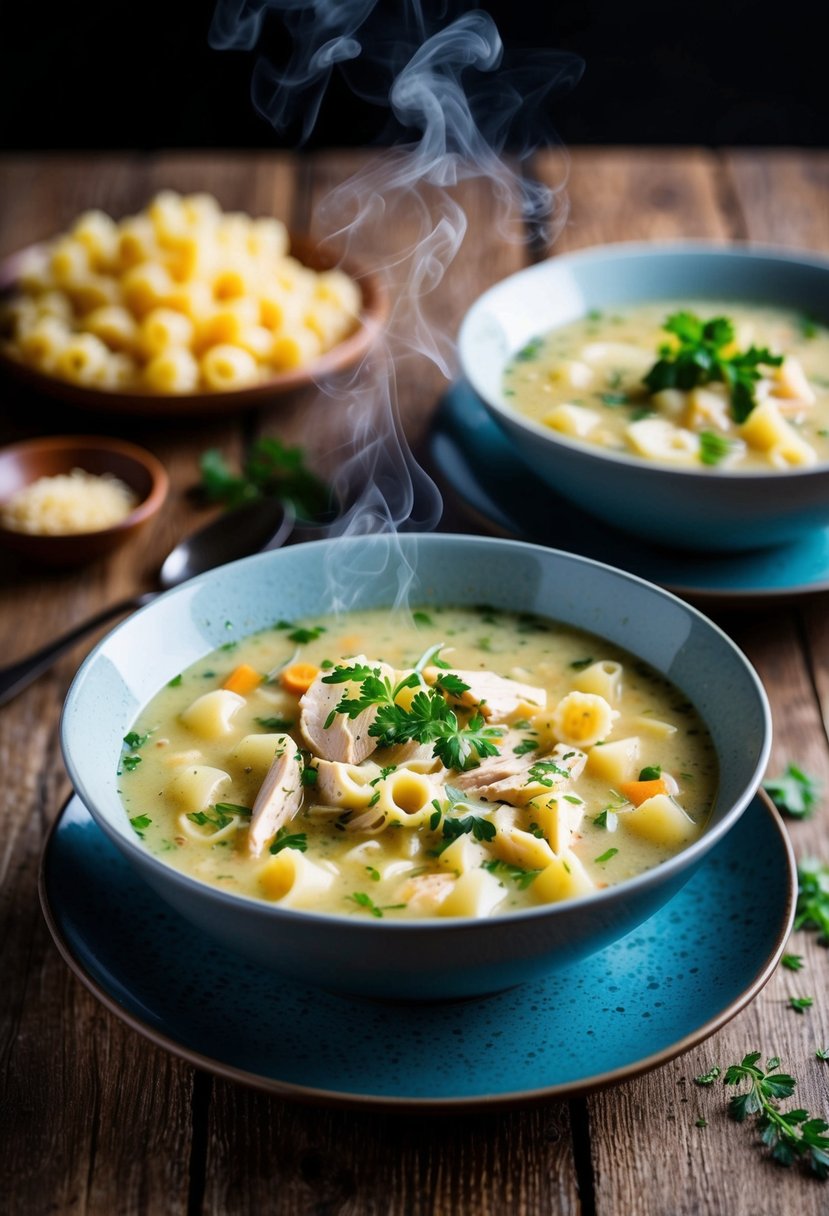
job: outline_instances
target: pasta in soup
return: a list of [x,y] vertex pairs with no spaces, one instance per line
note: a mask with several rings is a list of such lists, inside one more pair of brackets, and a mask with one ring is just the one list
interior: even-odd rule
[[699,836],[713,800],[717,777],[714,747],[697,713],[676,688],[646,665],[594,636],[539,618],[485,609],[431,608],[405,617],[374,609],[299,625],[285,622],[220,648],[171,681],[146,707],[125,739],[119,786],[130,822],[149,850],[184,873],[233,892],[293,908],[383,919],[464,916],[483,917],[583,896],[660,864]]
[[806,467],[829,459],[829,329],[810,318],[763,306],[701,302],[688,306],[661,302],[596,313],[531,341],[513,357],[505,370],[503,392],[517,412],[567,437],[652,462],[693,469],[763,472]]

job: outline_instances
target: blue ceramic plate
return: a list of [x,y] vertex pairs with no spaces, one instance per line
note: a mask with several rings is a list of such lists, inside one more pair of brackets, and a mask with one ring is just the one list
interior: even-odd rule
[[726,602],[792,596],[829,589],[829,528],[819,528],[803,540],[766,549],[735,553],[706,553],[679,552],[653,546],[595,520],[571,502],[557,495],[536,476],[466,382],[460,381],[444,396],[430,438],[430,454],[443,485],[455,492],[477,521],[498,534],[539,543],[611,564],[698,602]]
[[65,806],[47,843],[41,868],[40,897],[48,925],[64,958],[89,989],[117,1016],[158,1044],[201,1068],[273,1093],[332,1104],[433,1109],[504,1106],[552,1096],[565,1096],[622,1080],[668,1061],[714,1032],[752,999],[774,971],[792,925],[796,887],[794,860],[783,824],[764,795],[759,795],[684,888],[657,915],[608,949],[552,976],[485,999],[423,1005],[348,1000],[290,982],[231,955],[162,905],[98,828],[76,795]]

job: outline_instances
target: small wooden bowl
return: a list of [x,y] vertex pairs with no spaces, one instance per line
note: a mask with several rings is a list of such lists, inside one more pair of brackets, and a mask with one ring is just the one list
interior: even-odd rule
[[25,441],[0,449],[0,507],[24,487],[42,477],[66,474],[76,467],[95,475],[109,473],[123,481],[138,497],[138,504],[123,520],[106,528],[89,532],[54,535],[26,533],[6,528],[0,522],[0,544],[42,565],[67,567],[87,563],[115,549],[136,535],[160,509],[168,492],[168,476],[161,462],[145,449],[118,439],[90,436],[58,436]]
[[[0,350],[0,369],[28,389],[85,409],[124,415],[199,415],[256,407],[311,387],[326,376],[349,368],[362,359],[382,330],[388,314],[388,295],[381,276],[364,270],[349,261],[339,262],[334,256],[307,239],[291,236],[291,254],[309,268],[318,272],[337,267],[354,280],[360,288],[362,301],[357,328],[329,350],[305,366],[279,373],[248,387],[228,391],[180,393],[150,393],[144,390],[118,390],[81,385],[48,374],[21,362]],[[0,261],[0,296],[13,295],[22,264],[39,246],[34,244]]]

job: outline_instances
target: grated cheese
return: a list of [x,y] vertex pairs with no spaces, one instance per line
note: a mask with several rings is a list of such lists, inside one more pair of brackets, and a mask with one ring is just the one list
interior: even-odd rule
[[13,531],[44,535],[62,535],[96,531],[110,527],[126,518],[137,504],[137,496],[120,480],[109,474],[95,475],[75,467],[70,473],[40,478],[13,495],[3,507],[0,516],[3,526]]

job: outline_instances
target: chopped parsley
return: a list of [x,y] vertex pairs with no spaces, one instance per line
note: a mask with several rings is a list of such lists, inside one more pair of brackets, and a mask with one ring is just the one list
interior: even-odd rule
[[123,742],[130,750],[134,751],[140,749],[146,742],[149,737],[149,732],[142,735],[134,731],[130,731],[123,737]]
[[797,1013],[802,1014],[809,1008],[813,1006],[815,1000],[811,997],[795,997],[793,996],[789,998],[789,1006]]
[[723,461],[733,449],[734,445],[730,439],[719,432],[708,430],[704,430],[699,433],[699,440],[700,446],[699,451],[701,463],[708,466],[715,466]]
[[612,847],[595,859],[595,864],[604,864],[613,858],[619,851],[617,847]]
[[142,756],[135,754],[129,754],[122,757],[121,764],[122,764],[122,768],[128,772],[134,771],[142,761]]
[[179,673],[167,682],[167,687],[176,687],[181,685],[183,677],[181,673]]
[[295,725],[292,720],[278,716],[273,716],[269,717],[255,717],[255,723],[267,730],[283,732],[291,729]]
[[228,509],[262,497],[277,497],[291,501],[300,517],[311,518],[327,514],[331,505],[331,492],[328,486],[306,467],[304,451],[299,447],[286,447],[277,437],[263,437],[253,444],[239,474],[234,473],[221,453],[215,449],[204,451],[199,462],[201,478],[200,489],[210,502],[220,502]]
[[130,818],[130,824],[140,837],[143,831],[153,823],[151,818],[145,814],[141,814]]
[[579,671],[583,670],[593,664],[594,660],[592,656],[587,657],[575,660],[570,663],[571,670]]
[[295,629],[287,635],[289,639],[299,645],[307,644],[319,638],[325,630],[325,626],[313,626],[308,628],[302,627]]
[[345,898],[353,902],[359,907],[367,911],[373,916],[377,918],[382,918],[384,911],[405,908],[407,904],[403,903],[398,904],[378,906],[366,892],[355,892]]
[[794,954],[787,953],[782,956],[781,963],[784,968],[793,971],[800,971],[804,966],[803,956]]
[[412,613],[413,620],[417,625],[421,625],[426,627],[430,627],[433,625],[433,621],[429,614],[422,610],[417,610]]
[[712,1085],[718,1079],[721,1074],[721,1067],[714,1065],[709,1071],[694,1078],[694,1082],[699,1086],[704,1087]]
[[540,873],[541,869],[531,870],[526,870],[521,867],[499,859],[493,859],[482,863],[482,868],[496,876],[502,875],[515,882],[519,890],[526,890]]
[[285,849],[293,849],[303,853],[307,851],[307,833],[291,833],[287,827],[282,827],[278,831],[274,840],[268,849],[271,854],[277,854]]
[[514,357],[516,362],[522,362],[535,360],[540,354],[544,345],[542,337],[536,336],[529,341],[518,351]]

